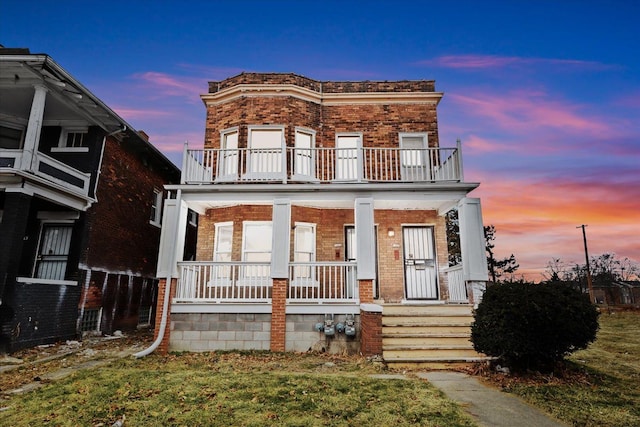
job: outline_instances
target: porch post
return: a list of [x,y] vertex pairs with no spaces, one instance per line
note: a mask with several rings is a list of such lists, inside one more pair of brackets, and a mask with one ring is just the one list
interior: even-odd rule
[[466,284],[470,302],[476,305],[481,301],[488,279],[488,272],[486,254],[486,247],[480,200],[476,198],[463,198],[458,205],[461,253],[464,279]]
[[275,199],[273,204],[272,221],[272,253],[271,262],[272,294],[272,308],[270,342],[270,351],[284,352],[286,347],[286,300],[288,283],[289,271],[291,216],[291,204],[289,199]]
[[39,85],[34,85],[35,90],[32,102],[30,114],[26,132],[21,163],[20,168],[23,170],[32,170],[33,159],[37,152],[42,126],[45,105],[46,95],[48,91],[46,87]]
[[355,200],[355,231],[358,251],[357,258],[357,277],[359,284],[360,303],[369,303],[373,302],[373,281],[375,278],[375,235],[373,198],[359,198]]

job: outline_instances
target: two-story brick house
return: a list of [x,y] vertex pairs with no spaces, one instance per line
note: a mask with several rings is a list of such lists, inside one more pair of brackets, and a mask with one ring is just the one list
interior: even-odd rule
[[179,182],[179,169],[147,141],[145,134],[134,129],[46,54],[31,54],[28,49],[0,49],[0,350],[9,351],[59,340],[76,338],[83,332],[106,332],[135,328],[140,324],[153,323],[152,313],[157,295],[156,271],[164,184]]
[[[385,358],[406,361],[441,357],[429,355],[435,345],[449,347],[448,359],[476,357],[468,341],[469,289],[482,289],[487,277],[480,200],[466,197],[478,184],[464,181],[460,145],[446,148],[440,146],[436,108],[443,94],[435,91],[434,81],[354,82],[318,81],[294,74],[244,73],[209,85],[209,92],[201,96],[207,108],[205,149],[185,148],[181,184],[167,186],[172,198],[166,201],[158,276],[162,280],[156,322],[161,327],[155,344],[164,350],[267,349],[278,351],[304,351],[310,348],[378,354],[384,350]],[[448,262],[445,214],[452,209],[458,209],[461,230],[462,264],[451,269]],[[183,261],[183,232],[189,208],[199,214],[196,261]],[[416,344],[422,321],[437,314],[445,317],[444,329],[431,328],[439,342]],[[416,346],[425,351],[408,356],[404,350]],[[407,325],[420,327],[409,331],[401,329]]]

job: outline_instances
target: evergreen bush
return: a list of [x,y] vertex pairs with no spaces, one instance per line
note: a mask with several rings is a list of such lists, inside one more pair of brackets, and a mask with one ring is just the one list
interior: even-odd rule
[[595,340],[598,327],[598,312],[596,308],[583,293],[567,285],[557,283],[541,284],[533,284],[520,282],[498,284],[488,287],[481,302],[475,312],[471,338],[476,351],[498,358],[501,363],[515,371],[530,369],[545,371],[553,369],[554,364],[573,352],[585,348]]

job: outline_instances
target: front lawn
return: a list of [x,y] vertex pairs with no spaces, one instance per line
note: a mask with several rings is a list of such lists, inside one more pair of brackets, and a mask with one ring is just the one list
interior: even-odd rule
[[389,426],[476,426],[471,418],[455,404],[425,381],[416,378],[404,379],[376,379],[367,375],[381,372],[381,368],[363,360],[310,354],[277,354],[262,352],[228,353],[153,355],[141,360],[123,359],[99,369],[81,371],[64,380],[49,384],[34,392],[9,397],[1,403],[0,425],[23,426],[45,425],[66,426],[110,426],[119,419],[125,419],[124,426],[317,426],[324,425],[341,426],[366,425]]

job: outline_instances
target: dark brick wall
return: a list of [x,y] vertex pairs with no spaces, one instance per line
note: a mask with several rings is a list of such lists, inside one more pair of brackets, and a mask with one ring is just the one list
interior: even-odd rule
[[161,190],[168,179],[159,172],[144,164],[138,156],[115,139],[109,138],[106,143],[97,193],[98,202],[93,205],[87,213],[88,226],[86,230],[85,245],[86,250],[81,261],[89,267],[97,267],[110,271],[130,271],[136,274],[155,278],[160,229],[149,222],[154,188]]

